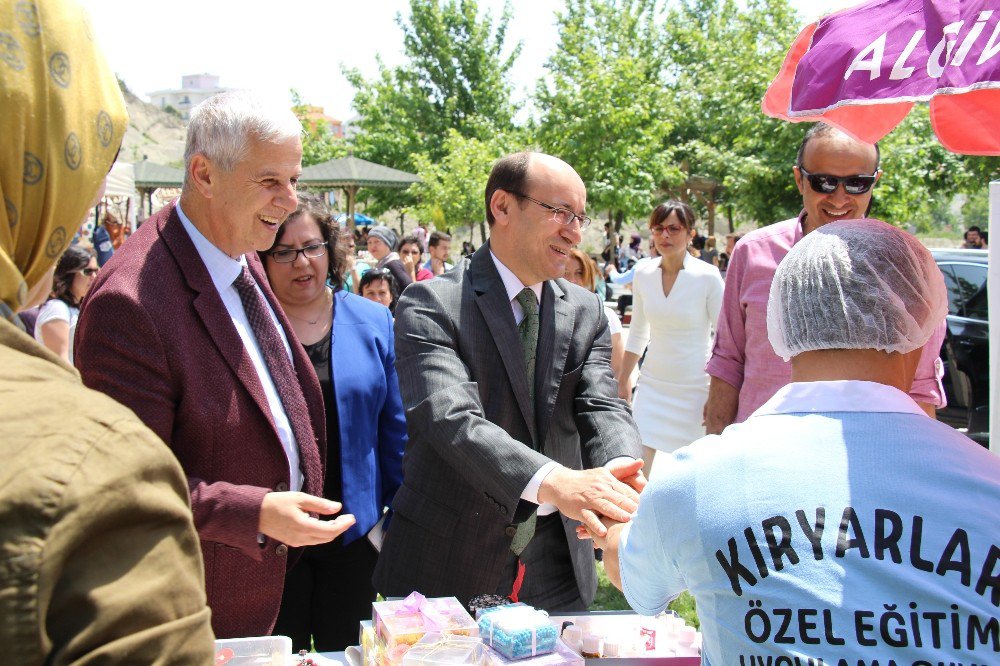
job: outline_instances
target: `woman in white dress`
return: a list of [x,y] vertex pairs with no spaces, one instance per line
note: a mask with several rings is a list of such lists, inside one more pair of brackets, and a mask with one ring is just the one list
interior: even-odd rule
[[98,272],[98,263],[93,253],[79,246],[70,246],[64,253],[57,264],[54,276],[52,297],[42,306],[35,324],[35,339],[69,363],[73,364],[73,340],[81,303]]
[[647,355],[642,365],[632,410],[644,444],[645,471],[649,475],[656,450],[671,452],[704,435],[703,408],[708,396],[709,378],[704,369],[711,350],[711,338],[721,307],[724,283],[717,268],[690,255],[688,249],[690,232],[695,223],[693,211],[686,203],[668,200],[654,209],[648,224],[660,258],[640,263],[633,282],[634,301],[632,319],[622,364],[618,377],[620,397],[632,401],[632,373],[645,351]]

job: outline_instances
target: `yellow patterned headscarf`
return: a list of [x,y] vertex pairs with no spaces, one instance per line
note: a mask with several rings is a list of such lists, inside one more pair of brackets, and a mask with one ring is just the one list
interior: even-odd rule
[[42,278],[70,243],[118,152],[128,122],[124,99],[116,79],[95,42],[89,18],[76,0],[0,0],[0,219],[0,313],[8,316],[23,306],[29,287]]

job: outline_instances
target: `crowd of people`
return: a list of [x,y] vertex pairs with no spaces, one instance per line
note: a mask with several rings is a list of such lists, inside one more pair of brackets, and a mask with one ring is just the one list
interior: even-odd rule
[[[376,594],[511,598],[555,613],[585,610],[597,592],[594,547],[601,548],[608,575],[638,612],[656,615],[684,588],[693,592],[704,631],[704,663],[756,663],[778,658],[978,661],[1000,650],[996,609],[1000,603],[1000,460],[932,417],[942,403],[940,349],[948,303],[942,278],[927,250],[901,229],[868,217],[880,173],[880,150],[822,124],[806,131],[791,174],[804,202],[800,215],[730,240],[723,254],[700,242],[690,206],[667,200],[649,213],[650,257],[643,256],[641,235],[607,257],[608,272],[577,248],[588,225],[586,186],[572,166],[552,155],[516,151],[496,161],[483,190],[490,240],[451,264],[450,237],[439,232],[402,237],[381,224],[356,235],[338,226],[324,202],[297,190],[302,158],[301,124],[291,111],[246,90],[220,93],[196,107],[188,124],[181,196],[148,219],[105,260],[71,242],[115,158],[128,122],[122,93],[92,41],[73,38],[81,10],[69,0],[15,8],[13,0],[0,0],[0,33],[17,35],[19,67],[0,66],[0,128],[24,141],[2,144],[0,225],[0,530],[0,638],[14,648],[13,663],[212,663],[212,638],[288,634],[296,649],[338,650],[353,642]],[[628,339],[601,283],[629,272],[634,301]],[[39,305],[30,337],[22,315]]]

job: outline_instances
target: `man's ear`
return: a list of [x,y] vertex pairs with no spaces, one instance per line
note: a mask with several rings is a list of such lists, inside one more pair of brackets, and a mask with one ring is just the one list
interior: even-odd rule
[[796,185],[800,194],[804,195],[803,181],[803,177],[800,168],[797,166],[793,166],[793,170],[794,178]]
[[506,226],[508,222],[508,217],[510,206],[515,205],[512,194],[504,190],[498,189],[493,192],[490,201],[490,209],[497,224]]
[[201,154],[197,154],[192,157],[187,174],[189,180],[203,197],[207,199],[212,198],[216,176],[216,171],[214,166],[208,158]]

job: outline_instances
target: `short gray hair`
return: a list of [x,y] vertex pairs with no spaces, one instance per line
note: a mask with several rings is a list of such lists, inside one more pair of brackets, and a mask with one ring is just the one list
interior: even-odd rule
[[201,154],[229,173],[248,152],[248,139],[252,134],[257,140],[279,143],[301,136],[302,124],[288,106],[281,105],[248,90],[233,90],[214,95],[202,102],[192,111],[187,133],[184,157],[186,183],[191,161],[195,155]]

